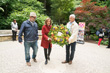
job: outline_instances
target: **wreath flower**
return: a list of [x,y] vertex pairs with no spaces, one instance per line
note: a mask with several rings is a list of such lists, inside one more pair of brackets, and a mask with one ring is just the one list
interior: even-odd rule
[[68,44],[67,40],[68,40],[71,35],[69,31],[66,26],[65,27],[62,23],[61,25],[56,25],[52,26],[52,27],[49,33],[48,34],[49,37],[52,38],[52,42],[53,44],[57,44],[63,47],[63,46]]

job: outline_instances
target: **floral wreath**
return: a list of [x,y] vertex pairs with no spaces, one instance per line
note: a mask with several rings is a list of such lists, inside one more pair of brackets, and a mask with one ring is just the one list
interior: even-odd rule
[[49,33],[48,34],[49,37],[52,38],[52,42],[53,44],[57,44],[63,47],[66,43],[66,46],[68,44],[67,40],[68,40],[71,34],[70,33],[66,26],[65,27],[62,23],[61,25],[56,25],[52,26],[52,27]]

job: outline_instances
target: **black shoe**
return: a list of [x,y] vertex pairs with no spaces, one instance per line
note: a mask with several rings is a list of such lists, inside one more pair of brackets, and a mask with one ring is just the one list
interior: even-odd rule
[[49,64],[48,63],[48,61],[45,61],[45,65]]
[[105,48],[110,48],[109,46]]

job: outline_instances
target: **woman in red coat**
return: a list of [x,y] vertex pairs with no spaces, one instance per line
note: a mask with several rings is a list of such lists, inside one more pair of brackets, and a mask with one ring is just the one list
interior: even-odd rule
[[[49,18],[48,17],[45,21],[45,25],[43,25],[42,30],[42,36],[41,45],[44,49],[44,53],[46,61],[45,62],[45,66],[48,62],[49,59],[50,61],[50,55],[52,46],[51,41],[52,39],[48,37],[48,34],[52,26],[51,23],[51,19]],[[48,49],[48,54],[47,52]]]

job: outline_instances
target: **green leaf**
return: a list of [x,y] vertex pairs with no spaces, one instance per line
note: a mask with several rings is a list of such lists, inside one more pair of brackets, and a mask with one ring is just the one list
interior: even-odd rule
[[4,13],[4,9],[0,7],[0,11],[1,9]]

